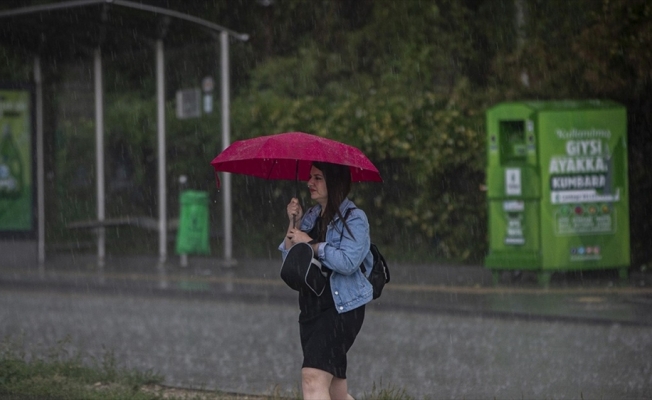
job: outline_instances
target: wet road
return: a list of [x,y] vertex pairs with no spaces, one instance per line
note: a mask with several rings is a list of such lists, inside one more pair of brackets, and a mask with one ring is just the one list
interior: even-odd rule
[[[385,308],[380,302],[369,306],[362,332],[350,352],[349,377],[351,393],[358,397],[371,391],[374,385],[403,389],[414,398],[451,399],[544,399],[652,399],[652,326],[589,320],[503,318],[489,314],[478,316],[466,313],[441,312],[436,309]],[[263,302],[207,297],[159,297],[74,291],[68,292],[29,288],[16,289],[8,285],[0,290],[0,336],[23,336],[27,346],[37,352],[45,352],[48,347],[69,335],[72,347],[100,358],[108,349],[126,366],[161,373],[168,385],[212,388],[245,393],[266,393],[277,387],[288,394],[298,390],[301,355],[298,341],[297,306],[291,301]],[[503,301],[520,303],[517,292],[510,296],[498,296],[482,302]],[[596,297],[584,296],[584,302],[593,307],[607,306]]]

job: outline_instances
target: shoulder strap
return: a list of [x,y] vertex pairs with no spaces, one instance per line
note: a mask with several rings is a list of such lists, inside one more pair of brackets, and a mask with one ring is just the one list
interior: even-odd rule
[[[356,207],[352,207],[347,209],[343,217],[343,224],[345,224],[348,217],[350,213]],[[341,241],[343,236],[344,230],[344,228],[343,227],[341,234],[340,241]],[[350,230],[349,229],[349,234],[352,234]],[[345,225],[344,227],[346,227]]]

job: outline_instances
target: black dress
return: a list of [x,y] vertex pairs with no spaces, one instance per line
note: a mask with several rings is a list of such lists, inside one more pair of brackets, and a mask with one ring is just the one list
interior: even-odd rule
[[[365,306],[362,306],[348,312],[340,314],[336,311],[329,278],[326,287],[322,295],[317,297],[308,287],[299,291],[299,300],[300,314],[299,318],[301,343],[304,357],[302,367],[319,369],[327,372],[338,378],[346,379],[347,359],[346,355],[360,330],[364,320]],[[314,241],[323,242],[324,238],[319,238],[321,217],[319,217],[309,235]]]

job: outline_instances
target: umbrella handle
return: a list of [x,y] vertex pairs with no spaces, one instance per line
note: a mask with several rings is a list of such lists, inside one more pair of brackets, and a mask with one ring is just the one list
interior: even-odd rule
[[299,161],[297,158],[295,166],[295,197],[298,198],[298,191],[299,181],[298,177],[299,167]]
[[217,171],[214,171],[214,173],[216,181],[216,186],[219,191],[221,185],[220,182],[219,176]]
[[[298,176],[299,165],[299,161],[297,158],[295,166],[295,195],[294,197],[298,199],[298,181],[299,183]],[[294,214],[292,220],[292,225],[293,229],[296,228],[296,217]]]

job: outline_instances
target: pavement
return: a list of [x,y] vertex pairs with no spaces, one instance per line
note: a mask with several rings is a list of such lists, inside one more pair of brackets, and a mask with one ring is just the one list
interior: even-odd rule
[[[498,284],[493,284],[491,271],[479,266],[398,263],[389,260],[392,276],[381,297],[368,305],[363,331],[351,351],[350,363],[352,395],[362,398],[377,387],[405,388],[413,398],[477,399],[514,398],[602,398],[652,399],[652,360],[652,281],[649,272],[631,271],[628,279],[620,282],[617,271],[554,274],[548,288],[538,287],[534,273],[503,273]],[[177,256],[161,264],[155,256],[109,256],[101,269],[94,254],[52,253],[42,266],[32,260],[35,255],[17,245],[0,250],[0,336],[20,335],[25,344],[35,345],[37,350],[59,345],[60,338],[70,337],[71,354],[78,350],[99,360],[108,348],[126,367],[161,373],[167,386],[221,390],[234,393],[257,394],[281,393],[290,397],[297,393],[301,356],[298,340],[296,294],[279,279],[280,259],[240,260],[227,264],[214,257],[190,257],[188,267],[181,267]]]
[[[388,259],[392,279],[386,286],[382,296],[373,302],[374,309],[490,317],[561,321],[642,326],[652,326],[652,272],[631,270],[626,280],[619,280],[617,270],[554,273],[548,287],[537,285],[536,274],[529,272],[503,272],[497,285],[493,282],[491,271],[481,266],[438,264],[396,263]],[[209,298],[227,301],[241,301],[257,303],[296,303],[296,294],[279,279],[280,259],[243,259],[225,263],[217,257],[190,257],[186,267],[181,266],[179,257],[172,256],[162,264],[156,256],[108,256],[103,267],[99,267],[95,254],[62,253],[50,254],[44,264],[36,263],[29,254],[17,258],[5,249],[0,256],[0,287],[45,290],[79,291],[93,293],[194,298]]]

